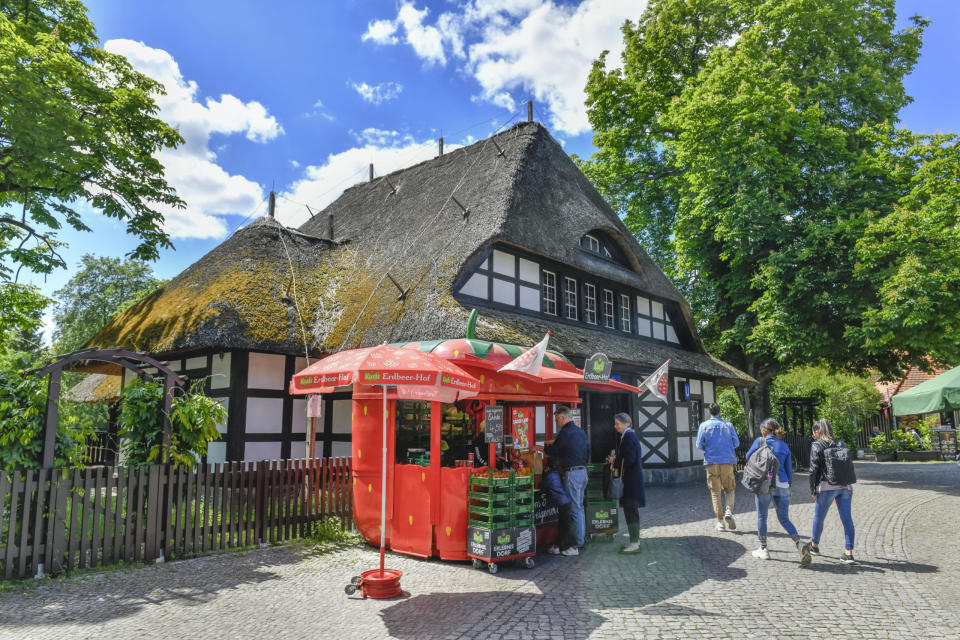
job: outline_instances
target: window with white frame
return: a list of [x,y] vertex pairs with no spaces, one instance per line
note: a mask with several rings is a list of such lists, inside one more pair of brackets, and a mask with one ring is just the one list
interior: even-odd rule
[[584,284],[584,321],[591,324],[597,324],[597,302],[596,287],[591,284]]
[[620,294],[621,318],[620,327],[622,331],[630,333],[631,329],[630,297],[628,295]]
[[554,272],[542,270],[542,289],[543,311],[548,314],[553,315],[557,315],[557,300],[556,275]]
[[614,296],[613,291],[604,288],[603,293],[603,310],[604,326],[611,329],[615,328],[615,317]]
[[565,314],[567,319],[578,320],[577,282],[574,278],[565,277],[565,284],[564,300],[565,306]]
[[587,234],[581,240],[581,246],[587,249],[596,253],[600,253],[601,247],[599,239],[591,235]]

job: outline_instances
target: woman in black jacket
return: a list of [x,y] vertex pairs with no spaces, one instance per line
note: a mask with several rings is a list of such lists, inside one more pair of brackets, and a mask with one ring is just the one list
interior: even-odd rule
[[845,539],[845,552],[841,560],[848,565],[855,562],[852,553],[855,529],[851,513],[853,483],[843,485],[833,484],[828,480],[827,472],[826,451],[836,446],[837,441],[832,429],[827,420],[821,419],[814,424],[815,439],[811,448],[809,481],[811,493],[816,500],[811,541],[806,547],[812,555],[819,555],[819,543],[826,515],[832,503],[836,502],[840,518],[843,526]]
[[645,495],[642,465],[642,453],[638,437],[631,427],[632,421],[627,413],[619,413],[614,416],[614,427],[619,435],[616,453],[608,457],[614,476],[619,475],[623,482],[623,494],[620,500],[621,510],[627,523],[629,543],[620,550],[624,553],[636,553],[640,551],[639,538],[639,508],[645,506]]

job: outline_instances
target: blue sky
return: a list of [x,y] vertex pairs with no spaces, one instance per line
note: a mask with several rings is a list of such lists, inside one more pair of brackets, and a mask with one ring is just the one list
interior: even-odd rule
[[[570,152],[589,156],[591,138],[584,112],[582,89],[590,63],[604,48],[619,53],[622,20],[638,17],[647,0],[485,0],[425,2],[421,0],[348,0],[340,2],[290,2],[202,1],[126,2],[87,0],[104,48],[125,54],[136,67],[163,82],[169,94],[161,100],[162,117],[179,127],[187,142],[182,148],[161,154],[169,180],[189,205],[186,211],[169,211],[167,224],[177,251],[165,251],[154,267],[159,277],[172,278],[244,223],[265,212],[265,197],[272,187],[279,193],[278,218],[289,224],[300,224],[308,215],[305,204],[317,211],[335,198],[343,188],[365,179],[370,161],[379,175],[434,156],[437,136],[443,135],[447,149],[485,137],[504,124],[525,116],[525,99],[535,100],[536,116]],[[904,125],[920,131],[960,131],[960,71],[955,34],[960,32],[960,3],[953,0],[901,0],[897,4],[901,22],[914,12],[931,19],[919,65],[905,83],[915,102],[901,113]],[[33,280],[49,295],[65,283],[83,252],[120,257],[135,245],[118,224],[91,215],[93,233],[62,233],[71,269]]]

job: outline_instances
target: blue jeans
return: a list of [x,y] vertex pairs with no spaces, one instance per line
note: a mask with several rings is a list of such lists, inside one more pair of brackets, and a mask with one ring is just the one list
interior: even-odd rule
[[790,503],[790,487],[778,487],[772,489],[770,494],[755,494],[755,500],[757,511],[757,521],[758,537],[761,542],[765,542],[767,538],[767,520],[771,499],[774,503],[777,517],[781,525],[791,538],[797,538],[799,534],[789,518],[788,512]]
[[565,472],[563,478],[563,485],[571,499],[571,516],[570,537],[578,547],[584,545],[586,532],[583,502],[588,476],[586,469],[579,469]]
[[813,524],[813,531],[811,539],[814,544],[819,544],[825,518],[831,504],[836,500],[839,515],[843,526],[845,539],[845,550],[853,550],[855,529],[851,514],[852,491],[848,489],[821,491],[816,500]]

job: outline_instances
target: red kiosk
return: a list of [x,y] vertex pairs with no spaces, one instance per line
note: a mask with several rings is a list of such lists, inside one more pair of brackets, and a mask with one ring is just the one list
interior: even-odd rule
[[[578,405],[580,385],[607,390],[639,392],[638,388],[617,382],[585,383],[582,372],[560,354],[547,351],[539,375],[497,370],[525,351],[523,347],[468,338],[390,345],[405,350],[424,352],[443,359],[478,381],[479,393],[468,398],[448,401],[421,400],[399,397],[396,390],[387,389],[386,398],[379,387],[353,383],[352,430],[353,513],[358,531],[372,544],[380,543],[381,503],[385,498],[385,544],[395,552],[426,558],[436,556],[444,560],[467,561],[468,489],[477,446],[485,447],[487,461],[495,459],[497,444],[481,445],[485,407],[496,403],[504,407],[504,434],[511,436],[503,446],[503,455],[517,466],[536,466],[537,449],[533,418],[539,413],[545,423],[546,442],[553,439],[553,404]],[[289,389],[294,395],[331,392],[333,384],[305,380],[310,368],[294,376]],[[381,494],[382,463],[380,454],[384,404],[386,408],[386,495]],[[556,536],[556,525],[537,528],[537,546],[552,544]]]

